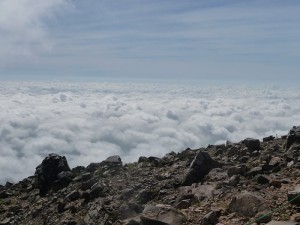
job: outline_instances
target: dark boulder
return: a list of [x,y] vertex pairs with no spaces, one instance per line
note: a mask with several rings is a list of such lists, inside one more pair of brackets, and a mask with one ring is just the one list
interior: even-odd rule
[[294,144],[300,144],[300,126],[294,126],[289,132],[287,138],[286,146],[286,150],[289,150],[292,146]]
[[206,152],[200,151],[196,156],[192,162],[188,170],[183,179],[182,185],[188,185],[186,186],[196,183],[200,182],[204,177],[206,175],[214,168],[220,167],[220,163],[219,163],[211,158],[209,154]]
[[114,155],[116,156],[111,156],[106,159],[99,164],[102,166],[106,166],[111,167],[116,166],[120,166],[124,165],[122,163],[122,161],[119,155]]
[[242,141],[242,142],[248,149],[252,151],[259,150],[260,148],[260,141],[257,139],[247,138]]
[[38,187],[40,191],[40,195],[45,195],[52,187],[55,182],[59,180],[58,174],[63,179],[64,179],[71,174],[66,173],[64,174],[61,172],[67,171],[71,171],[68,164],[66,159],[64,156],[60,156],[56,154],[49,154],[42,162],[39,166],[36,167],[36,171],[35,174],[37,178]]
[[272,141],[276,138],[273,136],[267,136],[269,137],[264,137],[263,140],[263,142],[267,142]]
[[86,171],[91,172],[95,172],[99,167],[100,169],[101,164],[99,163],[91,163],[86,167]]

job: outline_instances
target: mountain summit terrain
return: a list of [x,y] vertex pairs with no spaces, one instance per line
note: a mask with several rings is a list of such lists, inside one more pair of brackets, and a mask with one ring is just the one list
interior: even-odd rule
[[267,136],[261,141],[257,139],[248,138],[237,143],[228,142],[221,145],[210,145],[206,148],[184,150],[179,153],[171,152],[161,158],[153,157],[140,157],[138,162],[124,164],[119,156],[112,156],[101,162],[94,162],[86,167],[80,166],[70,169],[66,157],[55,154],[49,154],[36,168],[35,174],[15,184],[8,182],[4,185],[0,185],[0,225],[20,224],[25,225],[50,225],[54,224],[69,225],[183,225],[187,224],[196,225],[293,225],[300,224],[300,127],[293,127],[286,136],[279,137]]

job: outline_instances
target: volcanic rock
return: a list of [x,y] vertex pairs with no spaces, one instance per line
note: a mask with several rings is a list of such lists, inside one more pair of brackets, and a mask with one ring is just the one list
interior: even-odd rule
[[160,204],[153,206],[147,206],[144,210],[141,217],[140,216],[143,225],[181,225],[185,223],[186,219],[186,217],[181,213],[169,205],[165,205]]
[[287,138],[286,146],[286,150],[288,150],[293,146],[291,145],[299,144],[300,142],[300,126],[294,126],[289,132]]
[[[45,195],[49,189],[53,186],[54,182],[59,180],[59,179],[58,175],[62,172],[69,171],[71,171],[68,164],[66,159],[64,156],[60,156],[55,154],[49,154],[36,169],[35,173],[37,177],[37,181],[40,192],[41,195]],[[64,176],[60,179],[64,180]]]
[[229,207],[230,211],[234,212],[238,215],[240,216],[251,217],[255,216],[257,213],[265,210],[268,208],[266,204],[264,199],[260,197],[253,193],[248,192],[244,192],[233,199],[229,205]]
[[260,148],[260,141],[258,139],[246,138],[248,139],[244,139],[242,142],[248,149],[252,151],[257,150],[261,149]]
[[207,175],[210,171],[211,169],[215,168],[220,167],[220,164],[216,161],[212,159],[210,155],[206,152],[200,151],[196,156],[192,162],[188,171],[184,176],[182,184],[185,185],[190,185],[194,183],[197,183],[203,179],[205,175]]

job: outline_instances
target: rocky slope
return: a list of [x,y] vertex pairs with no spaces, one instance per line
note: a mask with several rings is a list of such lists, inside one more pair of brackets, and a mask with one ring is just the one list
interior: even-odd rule
[[35,175],[27,178],[15,184],[8,183],[4,186],[0,186],[0,224],[30,224],[34,225],[49,224],[86,225],[171,225],[197,224],[204,225],[226,224],[235,225],[265,224],[280,225],[296,224],[300,219],[300,181],[299,177],[300,167],[300,127],[294,127],[287,135],[279,138],[267,137],[261,142],[255,139],[246,139],[238,143],[227,142],[226,145],[211,145],[206,148],[196,149],[187,149],[179,153],[171,152],[162,158],[150,157],[140,157],[138,162],[123,165],[120,156],[113,156],[99,163],[91,163],[87,168],[79,166],[70,170],[65,157],[52,154],[46,157],[36,169]]

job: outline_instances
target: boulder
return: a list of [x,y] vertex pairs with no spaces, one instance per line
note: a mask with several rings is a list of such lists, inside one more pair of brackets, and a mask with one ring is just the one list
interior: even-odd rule
[[287,136],[286,146],[286,150],[289,150],[292,146],[292,145],[296,144],[300,144],[300,126],[294,126],[289,132]]
[[218,223],[218,217],[221,215],[217,215],[219,214],[215,211],[211,211],[208,213],[201,219],[200,224],[201,225],[214,225]]
[[276,138],[273,136],[267,136],[269,137],[264,137],[263,140],[263,142],[267,142],[272,141]]
[[99,164],[102,166],[109,166],[107,167],[116,166],[121,166],[123,165],[120,156],[116,155],[115,156],[111,156],[106,159]]
[[248,170],[247,166],[242,164],[243,165],[237,166],[235,166],[228,168],[227,174],[229,178],[230,177],[236,175],[244,175]]
[[289,191],[287,195],[288,200],[291,204],[295,205],[300,206],[300,186],[296,186],[294,190],[293,191]]
[[257,182],[257,183],[262,184],[268,184],[270,181],[271,180],[267,177],[263,175],[261,175],[256,178]]
[[140,218],[143,225],[181,225],[185,223],[186,221],[186,217],[179,211],[169,205],[165,205],[160,204],[153,206],[146,206]]
[[[65,171],[71,171],[68,164],[66,159],[64,156],[60,156],[56,154],[49,154],[42,162],[39,166],[36,167],[36,171],[35,174],[37,178],[38,187],[40,191],[40,195],[45,195],[52,187],[55,182],[59,180],[59,179],[58,175]],[[62,176],[64,180],[64,178],[66,176]]]
[[200,182],[204,177],[206,175],[214,168],[220,167],[220,165],[217,161],[213,160],[207,152],[201,151],[196,155],[196,156],[192,162],[188,170],[183,179],[182,185],[187,185],[192,185],[191,184]]
[[258,196],[253,193],[247,192],[242,193],[233,199],[232,200],[229,205],[229,209],[230,211],[235,213],[239,216],[248,217],[254,217],[257,213],[262,211],[267,210],[267,205],[265,204],[265,200],[259,196]]
[[99,167],[100,169],[101,164],[99,163],[91,163],[86,167],[86,171],[91,172],[95,172]]
[[242,141],[242,142],[248,149],[252,151],[257,150],[261,149],[260,148],[260,141],[257,139],[247,138]]

